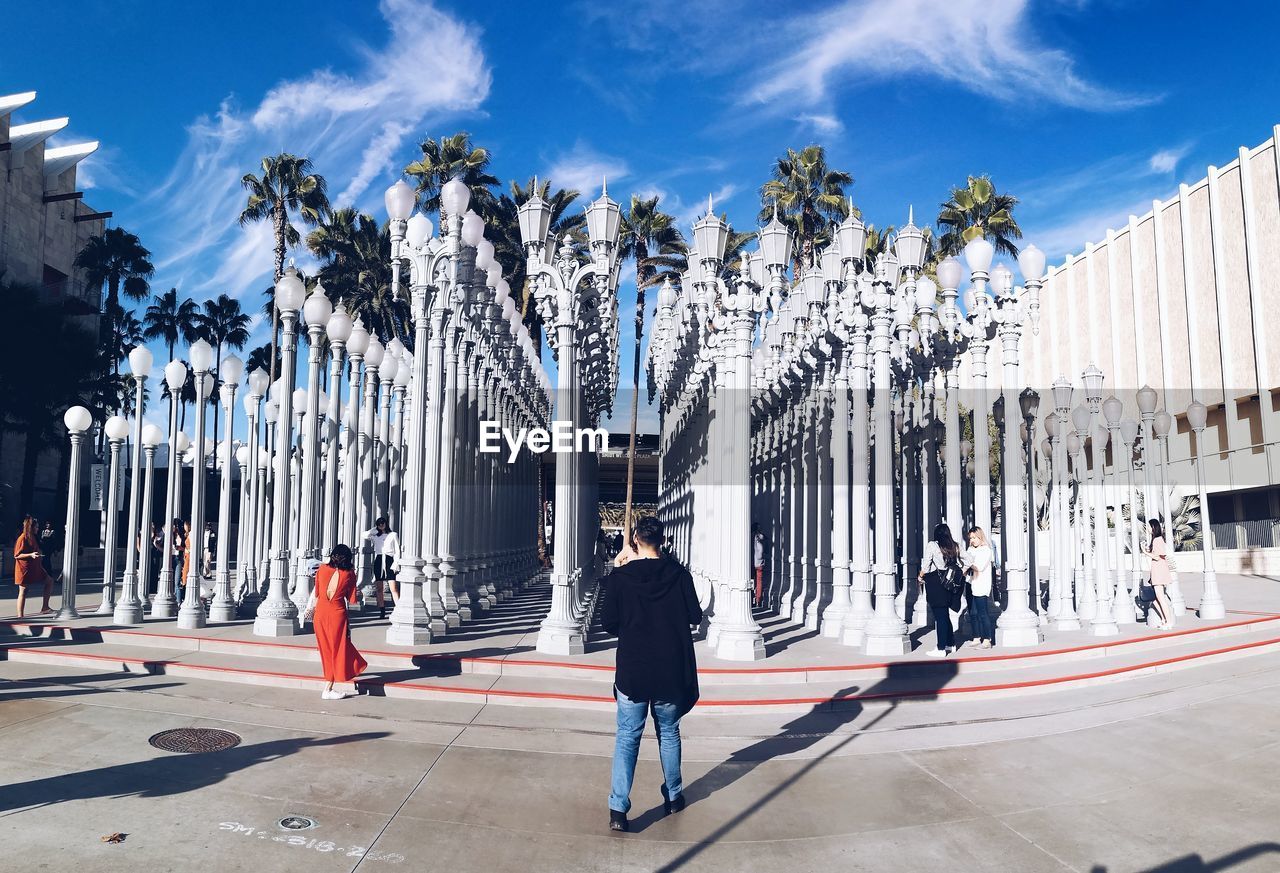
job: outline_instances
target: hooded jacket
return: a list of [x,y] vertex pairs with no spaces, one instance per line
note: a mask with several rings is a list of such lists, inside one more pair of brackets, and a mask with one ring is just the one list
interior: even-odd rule
[[701,624],[703,617],[690,573],[672,558],[637,558],[616,569],[605,579],[601,613],[602,624],[606,631],[618,637],[615,680],[615,688],[633,701],[656,701],[679,704],[681,714],[688,712],[697,701],[699,694],[691,627]]

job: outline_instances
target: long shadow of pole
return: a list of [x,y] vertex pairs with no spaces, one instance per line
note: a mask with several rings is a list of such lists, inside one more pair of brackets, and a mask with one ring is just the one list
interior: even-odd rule
[[[694,802],[730,785],[752,772],[761,763],[785,751],[792,752],[807,748],[830,734],[832,715],[842,724],[850,724],[865,710],[856,696],[859,689],[855,686],[841,691],[827,703],[820,704],[785,726],[782,733],[742,749],[684,789],[690,801]],[[821,754],[809,760],[796,772],[740,811],[705,838],[691,846],[674,859],[658,869],[655,873],[674,873],[731,832],[751,816],[763,809],[786,792],[797,782],[837,752],[845,748],[860,735],[855,732]],[[901,687],[900,682],[909,674],[918,680],[920,665],[916,663],[896,663],[890,665],[886,676],[861,695],[866,697],[884,693]],[[937,690],[943,688],[959,672],[955,662],[940,662],[930,675],[938,678]],[[864,731],[886,719],[900,705],[896,702],[860,728]],[[936,699],[936,694],[913,695],[914,700]],[[833,712],[826,707],[833,706],[845,707]]]
[[[1198,854],[1185,856],[1165,863],[1159,866],[1142,871],[1139,873],[1215,873],[1229,869],[1266,854],[1280,854],[1280,843],[1266,842],[1245,847],[1216,859],[1206,861]],[[1095,865],[1090,869],[1090,873],[1108,873],[1108,868],[1102,865]]]

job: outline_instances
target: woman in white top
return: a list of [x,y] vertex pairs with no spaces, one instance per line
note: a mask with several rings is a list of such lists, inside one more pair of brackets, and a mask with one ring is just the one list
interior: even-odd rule
[[985,532],[980,527],[972,527],[968,533],[969,548],[963,554],[972,594],[969,605],[971,630],[980,648],[991,648],[994,643],[994,625],[990,612],[990,602],[993,580],[992,566],[993,562],[993,553]]
[[367,532],[366,536],[372,548],[376,598],[381,618],[386,618],[385,599],[385,588],[390,585],[394,605],[398,600],[398,583],[395,573],[400,548],[397,535],[390,527],[387,517],[383,516],[376,520],[374,529]]

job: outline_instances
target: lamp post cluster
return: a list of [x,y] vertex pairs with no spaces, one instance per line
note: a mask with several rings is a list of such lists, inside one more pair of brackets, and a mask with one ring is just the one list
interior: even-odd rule
[[[573,434],[598,426],[601,415],[609,412],[619,379],[617,294],[620,263],[618,243],[622,210],[602,189],[602,196],[586,207],[589,248],[582,253],[567,235],[558,241],[551,232],[551,206],[535,191],[534,195],[519,208],[519,226],[526,257],[526,272],[557,366],[553,418],[559,427],[569,428]],[[572,451],[557,454],[554,500],[554,543],[552,547],[552,604],[540,627],[537,648],[542,653],[566,655],[583,653],[585,644],[583,617],[589,586],[595,581],[594,546],[598,529],[597,453],[575,440]]]
[[[1048,608],[1043,620],[1065,630],[1086,627],[1093,636],[1111,636],[1137,621],[1135,597],[1148,572],[1142,553],[1148,544],[1147,519],[1160,519],[1170,552],[1175,540],[1169,502],[1168,441],[1174,418],[1165,410],[1157,410],[1159,393],[1146,385],[1134,395],[1137,418],[1126,414],[1125,402],[1113,395],[1103,399],[1104,373],[1092,363],[1081,373],[1079,389],[1063,374],[1052,386],[1053,408],[1043,415],[1045,435],[1040,452],[1049,469],[1045,489],[1048,523]],[[1198,613],[1204,619],[1221,618],[1225,613],[1212,564],[1212,544],[1207,536],[1203,546],[1203,591]],[[1203,510],[1207,499],[1203,479],[1203,431],[1207,423],[1207,408],[1194,399],[1186,411],[1187,423],[1195,434],[1196,488]],[[1167,591],[1176,617],[1187,611],[1176,572]],[[1038,396],[1025,398],[1024,411],[1029,423],[1040,417]],[[1084,401],[1071,408],[1081,389]],[[1208,529],[1207,517],[1202,514],[1203,529]]]
[[[959,536],[963,476],[960,433],[959,357],[970,351],[976,404],[974,458],[978,470],[990,469],[985,378],[989,343],[1000,340],[1003,391],[1017,390],[1019,342],[1025,325],[1036,323],[1044,258],[1031,246],[1021,262],[1027,288],[1015,290],[1012,271],[1000,266],[989,273],[993,250],[983,239],[970,243],[965,253],[973,279],[961,309],[957,302],[962,269],[956,259],[945,259],[937,270],[942,288],[923,274],[926,239],[910,218],[888,251],[870,259],[865,251],[866,229],[852,210],[810,267],[788,277],[793,241],[776,216],[760,233],[759,251],[743,256],[737,269],[723,272],[724,225],[711,214],[694,226],[696,247],[680,290],[663,286],[649,353],[649,373],[662,413],[662,509],[671,525],[676,551],[686,559],[711,609],[708,640],[722,658],[744,660],[764,657],[763,640],[751,612],[750,529],[753,516],[771,546],[765,569],[779,614],[873,655],[902,654],[909,649],[906,602],[940,500],[934,471],[946,475],[946,519]],[[1005,562],[1010,604],[999,621],[997,639],[1006,646],[1033,646],[1042,639],[1029,605],[1021,446],[1016,439],[1003,441]],[[977,520],[990,529],[991,482],[981,474],[974,485]],[[1022,412],[1012,397],[1001,406],[1004,432],[1018,435]],[[940,447],[937,403],[940,388],[946,396]],[[921,625],[925,613],[917,595],[915,619]]]

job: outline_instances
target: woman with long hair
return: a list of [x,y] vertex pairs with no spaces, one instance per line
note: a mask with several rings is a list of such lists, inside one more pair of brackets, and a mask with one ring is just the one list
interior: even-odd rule
[[18,589],[17,604],[17,617],[24,618],[27,587],[43,584],[43,597],[41,614],[49,612],[53,578],[45,569],[41,559],[42,555],[37,537],[36,520],[31,516],[26,516],[23,520],[20,534],[15,542],[13,551],[15,560],[15,583]]
[[329,562],[316,570],[314,631],[321,658],[324,678],[328,683],[322,695],[322,699],[331,700],[343,699],[354,695],[355,691],[338,691],[334,689],[335,682],[350,683],[367,667],[367,663],[354,646],[350,638],[347,609],[344,601],[355,602],[357,592],[352,550],[346,544],[338,544],[332,549]]
[[980,527],[974,526],[968,532],[968,548],[964,554],[966,569],[969,579],[971,595],[969,602],[970,623],[973,636],[979,648],[990,648],[994,645],[995,631],[990,612],[990,600],[992,591],[993,575],[992,571],[993,553],[986,534]]
[[387,516],[380,516],[375,523],[375,527],[366,533],[366,538],[371,546],[373,554],[373,571],[377,604],[381,619],[386,619],[385,588],[390,585],[394,605],[399,596],[398,581],[396,577],[396,566],[400,553],[400,546],[397,534],[391,528]]
[[929,657],[945,657],[956,651],[952,621],[952,612],[960,612],[960,593],[963,581],[960,569],[960,550],[947,525],[941,522],[934,528],[932,540],[927,544],[917,579],[924,583],[926,600],[933,614],[936,633],[936,648],[926,653]]
[[1164,537],[1162,524],[1159,519],[1153,518],[1149,520],[1151,536],[1149,547],[1145,551],[1151,560],[1150,571],[1150,583],[1154,589],[1156,596],[1154,605],[1161,621],[1155,626],[1159,629],[1172,629],[1175,625],[1174,614],[1165,588],[1170,584],[1171,578],[1167,555],[1167,545]]

